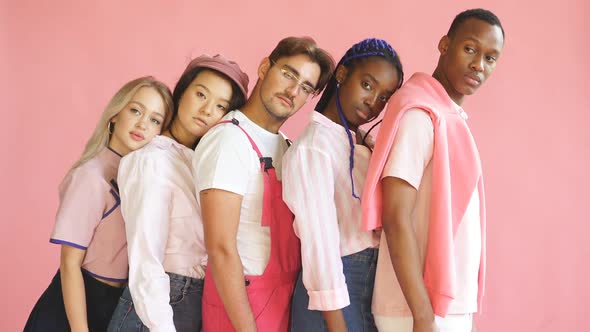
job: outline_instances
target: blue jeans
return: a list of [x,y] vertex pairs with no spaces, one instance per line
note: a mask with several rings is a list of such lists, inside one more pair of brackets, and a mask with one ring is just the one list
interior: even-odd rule
[[[171,273],[167,273],[170,279],[170,304],[173,310],[173,319],[177,332],[200,332],[202,327],[201,307],[201,303],[203,291],[203,279],[196,279]],[[128,286],[120,298],[117,306],[108,327],[108,332],[130,331],[145,332],[150,331],[142,322],[135,310]]]
[[[342,257],[343,266],[343,270],[349,294],[350,301],[350,305],[342,309],[346,323],[349,332],[376,332],[377,330],[371,310],[372,299],[378,253],[378,249],[369,248],[354,254]],[[321,311],[312,310],[308,310],[309,297],[306,289],[302,281],[302,275],[300,274],[295,288],[292,303],[291,331],[296,332],[303,332],[328,331],[324,320]]]

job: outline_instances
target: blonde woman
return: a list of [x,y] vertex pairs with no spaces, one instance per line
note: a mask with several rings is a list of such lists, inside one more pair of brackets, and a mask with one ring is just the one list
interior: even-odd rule
[[25,327],[24,331],[105,331],[128,277],[128,263],[124,222],[120,210],[120,200],[116,181],[120,158],[128,153],[144,146],[170,122],[172,111],[171,91],[162,83],[151,77],[142,77],[127,83],[115,94],[107,106],[79,161],[74,164],[60,185],[60,204],[50,242],[61,245],[60,267],[51,283],[33,308]]

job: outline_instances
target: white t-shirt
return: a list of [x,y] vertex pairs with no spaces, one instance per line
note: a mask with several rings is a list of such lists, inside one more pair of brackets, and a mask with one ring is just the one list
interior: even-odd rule
[[[425,111],[418,109],[410,109],[403,115],[389,156],[383,172],[382,177],[396,177],[404,180],[418,190],[412,217],[420,256],[423,262],[425,257],[427,242],[430,201],[432,190],[432,158],[434,143],[434,128],[431,118]],[[451,303],[448,314],[460,314],[477,312],[478,279],[481,253],[481,234],[479,194],[476,186],[473,193],[465,214],[455,235],[454,242],[454,250],[456,281],[457,288],[455,298]],[[374,291],[373,306],[375,315],[388,316],[398,316],[411,315],[391,264],[386,239],[382,236]],[[464,114],[458,105],[456,110]]]
[[[219,189],[229,191],[243,196],[237,236],[237,249],[244,267],[244,275],[262,275],[270,257],[270,228],[261,226],[263,190],[264,190],[262,173],[259,159],[246,135],[236,125],[229,123],[215,126],[201,139],[195,151],[193,159],[193,169],[199,213],[201,213],[200,200],[200,192],[207,189]],[[282,134],[274,134],[262,128],[251,121],[242,113],[237,110],[228,113],[221,121],[226,120],[237,119],[241,127],[249,134],[256,144],[264,157],[272,157],[278,180],[281,178],[282,157],[288,146]]]

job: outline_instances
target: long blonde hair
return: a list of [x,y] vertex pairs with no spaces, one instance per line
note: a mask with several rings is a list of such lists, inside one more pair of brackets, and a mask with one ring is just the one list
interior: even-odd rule
[[129,103],[138,90],[144,87],[149,87],[154,89],[159,93],[163,100],[165,107],[165,116],[162,128],[167,128],[170,123],[173,111],[173,104],[170,89],[163,83],[150,76],[147,76],[138,78],[127,83],[114,95],[106,107],[92,135],[88,141],[82,154],[79,160],[72,166],[71,170],[75,169],[89,160],[93,158],[104,148],[108,146],[110,139],[110,135],[109,128],[111,120]]

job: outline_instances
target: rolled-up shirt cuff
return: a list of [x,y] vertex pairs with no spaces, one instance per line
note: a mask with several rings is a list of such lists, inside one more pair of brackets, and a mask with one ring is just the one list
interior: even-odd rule
[[350,301],[348,291],[346,285],[343,287],[329,290],[313,291],[308,291],[309,298],[309,302],[308,309],[311,310],[328,311],[341,309],[349,305],[350,305]]

